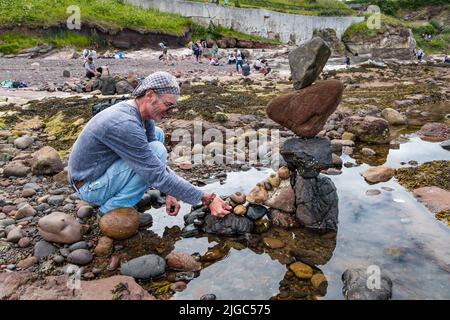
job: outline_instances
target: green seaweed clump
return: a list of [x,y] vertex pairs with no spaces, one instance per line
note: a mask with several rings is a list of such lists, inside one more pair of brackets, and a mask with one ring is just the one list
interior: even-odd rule
[[410,191],[418,188],[430,186],[435,186],[445,190],[450,191],[450,161],[431,161],[418,166],[405,168],[401,168],[396,171],[396,177],[401,185],[408,189]]

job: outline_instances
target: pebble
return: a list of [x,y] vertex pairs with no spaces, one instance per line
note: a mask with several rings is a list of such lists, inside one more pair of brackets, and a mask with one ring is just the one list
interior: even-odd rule
[[112,253],[113,245],[113,239],[110,238],[105,236],[102,236],[99,240],[97,245],[95,249],[94,250],[95,255],[98,256],[108,256]]
[[361,153],[367,156],[371,156],[376,154],[377,153],[373,150],[369,148],[362,148],[361,152],[363,152]]
[[381,191],[377,189],[370,189],[366,191],[366,195],[369,196],[375,196],[381,194]]
[[18,220],[27,217],[34,216],[37,212],[30,204],[26,203],[18,205],[18,209],[16,214],[15,215],[15,219]]
[[9,270],[13,270],[16,269],[16,265],[14,264],[8,264],[6,268]]
[[178,282],[173,283],[170,288],[173,291],[178,292],[182,291],[186,289],[187,285],[185,282],[181,281],[176,281]]
[[201,295],[200,300],[216,300],[217,298],[215,294],[206,294],[202,296]]
[[108,271],[112,271],[116,270],[119,266],[120,265],[120,261],[119,257],[116,256],[112,256],[109,264],[107,268]]
[[18,227],[14,227],[11,231],[7,233],[7,241],[9,242],[16,243],[22,238],[26,235],[24,231],[20,228]]
[[297,278],[302,279],[310,279],[313,275],[313,269],[309,266],[301,262],[296,262],[292,264],[289,267],[290,270],[293,271]]
[[395,189],[390,187],[381,187],[381,189],[382,189],[389,192],[395,191]]
[[64,257],[60,255],[57,255],[53,257],[53,261],[57,264],[62,264],[65,260],[65,258]]
[[329,175],[339,175],[343,172],[341,170],[334,168],[329,168],[328,170],[327,168],[326,174]]
[[51,208],[49,204],[46,203],[43,203],[39,204],[37,207],[36,205],[36,210],[39,212],[43,212]]
[[142,279],[146,280],[160,278],[165,272],[166,264],[164,259],[159,256],[153,254],[149,254],[131,260],[121,265],[121,273],[124,275],[131,276],[138,279]]
[[40,260],[41,260],[49,255],[50,255],[56,251],[57,249],[56,247],[46,241],[42,240],[36,243],[34,247],[34,256],[35,256]]
[[285,243],[280,240],[273,238],[268,237],[264,237],[263,240],[264,244],[268,247],[272,249],[276,249],[281,248],[285,246]]
[[31,238],[27,237],[22,237],[24,238],[21,238],[18,242],[19,247],[24,248],[28,247],[29,245],[30,247],[31,242]]
[[64,257],[68,257],[70,253],[70,250],[67,248],[64,248],[60,249],[60,254]]
[[36,193],[37,192],[33,189],[23,189],[22,194],[21,196],[25,198],[28,198],[34,196]]
[[18,262],[17,267],[22,269],[26,269],[32,266],[38,262],[38,261],[37,257],[31,256],[32,257],[28,257]]
[[42,187],[38,185],[38,184],[34,182],[29,182],[31,183],[26,183],[23,187],[23,189],[32,189],[36,191],[37,192],[42,190]]
[[153,218],[151,214],[145,213],[139,213],[139,227],[141,228],[146,227],[151,225],[153,221]]
[[57,206],[63,203],[65,199],[65,196],[63,195],[51,195],[47,200],[48,205]]
[[68,262],[73,264],[80,265],[85,265],[89,263],[93,260],[93,256],[91,252],[89,250],[85,249],[77,249],[73,251],[72,251],[67,258]]
[[94,211],[93,207],[89,206],[83,206],[79,208],[77,212],[77,216],[80,218],[87,218],[91,216],[92,215]]
[[198,227],[196,226],[197,225],[191,224],[186,226],[182,229],[181,236],[184,238],[193,237],[199,234],[200,233]]
[[69,246],[69,248],[68,248],[70,252],[80,249],[89,249],[89,246],[87,242],[83,241],[79,241]]

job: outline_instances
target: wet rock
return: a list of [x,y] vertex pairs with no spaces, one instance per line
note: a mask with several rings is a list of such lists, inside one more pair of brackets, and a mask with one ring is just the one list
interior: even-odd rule
[[85,241],[79,241],[69,246],[69,248],[68,248],[71,252],[80,249],[89,249],[89,246],[87,242]]
[[314,274],[311,279],[311,282],[314,288],[319,291],[320,295],[324,296],[325,295],[326,295],[328,284],[326,277],[321,273],[316,273],[318,274]]
[[26,236],[25,232],[20,228],[18,227],[14,227],[12,230],[7,233],[7,241],[9,242],[16,243],[22,238]]
[[300,224],[309,228],[324,230],[337,230],[338,218],[338,198],[335,186],[334,185],[330,178],[320,175],[315,178],[306,179],[297,174],[294,190],[295,188],[297,210],[296,211],[296,216]]
[[291,71],[292,80],[294,83],[294,88],[298,90],[299,89],[304,88],[312,84],[320,74],[331,54],[331,50],[323,40],[319,37],[314,37],[289,53],[289,63]]
[[375,196],[381,194],[381,191],[377,189],[370,189],[366,191],[366,195],[369,196]]
[[315,178],[320,172],[320,171],[328,168],[332,166],[331,146],[328,139],[316,137],[309,139],[293,138],[286,140],[281,149],[281,154],[291,170],[297,170],[302,177],[309,178]]
[[377,153],[373,150],[369,148],[363,148],[361,151],[362,154],[367,156],[371,156],[376,154]]
[[68,78],[72,77],[71,76],[70,71],[66,70],[63,70],[63,77]]
[[133,209],[129,208],[118,208],[120,209],[115,209],[108,212],[102,217],[100,221],[99,226],[103,234],[113,239],[125,239],[135,235],[139,227],[139,217],[137,211]]
[[282,248],[286,245],[285,244],[283,241],[273,238],[268,237],[264,237],[263,239],[263,243],[268,247],[272,249],[277,249]]
[[283,180],[286,179],[288,179],[291,175],[291,173],[288,167],[284,166],[283,166],[279,168],[277,172],[279,178]]
[[17,265],[17,267],[21,269],[25,269],[29,268],[38,262],[38,258],[33,256],[32,256],[30,257],[29,257],[19,261]]
[[261,205],[253,204],[249,204],[247,207],[246,217],[247,217],[254,221],[260,219],[265,216],[268,212],[269,211],[265,206]]
[[185,226],[182,230],[181,235],[184,238],[193,237],[199,234],[201,232],[196,224],[194,224],[195,219],[192,224],[189,224]]
[[367,269],[360,268],[358,269],[348,269],[344,272],[342,276],[342,280],[344,285],[343,290],[344,297],[348,300],[389,300],[392,296],[392,287],[393,285],[391,280],[387,275],[381,274],[380,288],[374,288],[370,289],[367,284],[369,280],[368,278],[372,273],[367,273]]
[[155,279],[159,278],[164,275],[166,266],[165,260],[159,256],[152,254],[133,259],[121,265],[121,273],[124,275],[131,276],[137,279],[148,280]]
[[45,146],[36,152],[33,157],[31,166],[33,174],[38,175],[48,175],[55,174],[61,172],[64,168],[60,157],[56,150],[49,146]]
[[385,166],[380,166],[376,167],[372,167],[363,173],[362,174],[366,181],[370,183],[375,184],[381,182],[385,182],[390,180],[395,174],[395,170],[389,167]]
[[52,206],[57,206],[61,205],[64,201],[65,200],[65,196],[63,195],[52,195],[47,199],[47,203]]
[[152,215],[148,213],[138,213],[139,215],[139,228],[144,228],[149,226],[152,225],[153,219]]
[[326,174],[329,175],[338,175],[342,174],[342,171],[338,169],[334,168],[329,168],[328,170],[327,168]]
[[354,141],[355,139],[355,134],[354,134],[350,132],[344,132],[341,137],[342,140],[350,140]]
[[385,108],[381,113],[381,115],[384,119],[388,121],[389,124],[394,126],[397,125],[405,125],[407,122],[407,117],[401,114],[397,111],[391,108]]
[[14,140],[14,146],[19,149],[25,149],[29,147],[34,141],[34,139],[30,137],[25,135],[25,136],[18,138]]
[[251,190],[250,192],[246,197],[246,198],[249,203],[256,204],[261,204],[265,202],[267,200],[268,196],[266,189],[265,189],[263,184],[259,183],[256,187]]
[[54,253],[57,249],[55,246],[47,242],[48,241],[41,240],[36,243],[34,247],[34,256],[41,260],[46,257]]
[[201,269],[201,265],[202,264],[197,261],[190,255],[186,253],[173,251],[174,252],[172,252],[166,256],[166,260],[167,266],[171,269],[179,271],[198,271]]
[[329,116],[335,111],[342,98],[343,86],[341,82],[336,80],[318,81],[314,86],[291,93],[279,96],[271,100],[268,105],[266,111],[269,118],[292,131],[298,136],[311,138],[318,134],[322,129]]
[[84,265],[88,264],[93,260],[93,256],[91,252],[89,250],[83,249],[77,249],[73,251],[72,251],[67,258],[68,262],[73,264],[80,265]]
[[23,203],[18,206],[17,214],[16,212],[15,217],[15,219],[18,220],[28,217],[34,216],[37,213],[35,209],[30,205],[26,203]]
[[60,255],[57,255],[53,257],[53,261],[57,264],[59,265],[63,263],[65,260],[65,258],[64,257]]
[[440,146],[445,149],[450,151],[450,139],[448,140],[447,140],[441,143]]
[[244,204],[246,201],[246,196],[240,192],[236,192],[230,196],[230,198],[233,202],[234,203],[238,205],[240,204]]
[[205,219],[205,223],[203,227],[203,230],[208,233],[223,235],[240,235],[252,232],[254,225],[251,220],[244,216],[238,216],[233,214],[229,214],[223,218],[218,218],[211,215],[207,215]]
[[438,142],[450,139],[450,125],[445,123],[428,123],[424,125],[423,125],[421,129],[417,133],[418,136],[422,139],[428,141],[434,142]]
[[23,161],[19,160],[16,160],[18,161],[12,161],[7,164],[3,167],[3,176],[6,177],[14,176],[17,177],[24,177],[28,175],[28,172],[29,174],[31,170]]
[[272,225],[284,228],[289,228],[296,227],[300,226],[294,214],[286,213],[276,209],[271,209],[268,214],[268,216],[272,224]]
[[290,213],[295,212],[296,207],[295,206],[295,193],[293,189],[290,185],[286,185],[288,186],[279,187],[271,196],[265,203],[265,205],[271,208],[278,209],[285,212]]
[[98,256],[108,256],[112,253],[113,249],[113,239],[104,236],[100,238],[97,245],[94,250],[95,255]]
[[93,214],[94,210],[91,206],[83,206],[79,208],[77,212],[77,216],[80,218],[87,218],[91,216]]
[[215,294],[206,294],[202,296],[201,295],[200,300],[216,300],[217,298]]
[[186,225],[190,225],[190,224],[194,223],[194,220],[199,219],[203,220],[207,213],[206,214],[206,209],[205,207],[201,207],[197,209],[192,211],[183,217]]
[[38,225],[39,233],[44,240],[51,242],[71,244],[80,241],[82,237],[82,227],[78,221],[73,217],[69,215],[65,214],[61,212],[55,212],[51,214],[44,217],[39,220]]
[[351,116],[344,119],[343,124],[346,131],[354,133],[357,139],[364,142],[374,143],[381,144],[389,143],[390,138],[389,123],[383,119],[370,116],[361,117],[357,116]]
[[313,270],[310,266],[305,264],[301,262],[295,262],[289,266],[289,268],[293,273],[294,271],[295,276],[300,279],[308,279],[312,278],[313,274]]
[[431,212],[436,213],[446,210],[450,210],[450,192],[440,188],[433,186],[429,187],[424,187],[418,188],[413,190],[413,195],[431,211]]
[[332,162],[333,166],[340,167],[342,167],[343,163],[342,159],[337,155],[333,153],[332,156]]

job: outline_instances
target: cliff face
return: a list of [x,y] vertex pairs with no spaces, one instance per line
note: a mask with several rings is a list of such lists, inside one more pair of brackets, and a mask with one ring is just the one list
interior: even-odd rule
[[349,51],[353,54],[371,54],[375,58],[386,58],[409,59],[413,58],[413,50],[417,45],[411,30],[406,27],[386,25],[383,32],[370,36],[365,33],[356,33],[348,35],[342,39],[343,41],[348,51]]

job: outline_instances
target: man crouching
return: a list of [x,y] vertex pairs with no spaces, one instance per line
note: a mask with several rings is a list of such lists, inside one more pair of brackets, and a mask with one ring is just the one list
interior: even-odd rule
[[224,201],[213,193],[204,192],[177,175],[167,167],[167,151],[164,145],[164,132],[154,124],[177,111],[175,104],[180,95],[180,89],[175,77],[166,72],[155,72],[147,77],[133,92],[133,99],[119,103],[99,113],[89,121],[74,144],[69,160],[69,180],[82,200],[100,206],[98,213],[102,216],[106,214],[137,215],[133,207],[139,202],[150,186],[166,194],[166,210],[168,214],[174,216],[178,214],[180,207],[178,199],[193,205],[202,202],[210,208],[212,216],[222,217],[228,214],[231,207]]

